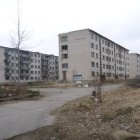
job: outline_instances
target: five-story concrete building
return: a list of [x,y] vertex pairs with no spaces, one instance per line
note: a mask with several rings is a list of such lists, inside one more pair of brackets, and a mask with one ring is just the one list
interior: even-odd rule
[[22,50],[19,50],[19,53],[17,49],[13,48],[4,47],[0,46],[0,78],[0,83],[11,82],[16,82],[19,80],[22,82],[26,82],[45,81],[50,81],[58,80],[58,56],[43,54],[38,52],[34,52]]
[[82,29],[84,30],[80,30],[61,34],[59,34],[59,79],[62,80],[66,80],[70,81],[77,80],[93,80],[98,78],[101,76],[105,76],[107,80],[108,79],[119,78],[123,79],[129,77],[129,57],[128,52],[130,51],[120,45],[96,32],[89,29]]

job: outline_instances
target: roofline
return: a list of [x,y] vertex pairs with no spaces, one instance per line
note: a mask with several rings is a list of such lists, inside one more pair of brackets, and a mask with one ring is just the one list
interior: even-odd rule
[[89,28],[84,28],[86,29],[81,29],[68,32],[58,34],[58,36],[64,34],[76,32],[85,30],[89,30]]
[[[6,47],[4,46],[0,46],[0,48],[9,49],[18,49],[16,48]],[[39,52],[35,52],[27,50],[21,49],[18,50],[23,51],[24,51],[36,53],[41,53]]]
[[105,39],[110,41],[111,42],[124,49],[128,51],[129,51],[129,50],[115,42],[111,40],[100,34],[90,29],[87,29],[92,32],[93,32],[98,35]]
[[40,53],[43,55],[51,56],[58,57],[60,57],[53,54],[48,54]]
[[128,51],[129,51],[129,50],[122,46],[117,43],[116,43],[113,41],[102,35],[88,28],[85,29],[77,30],[64,33],[61,33],[57,36],[64,34],[66,34],[80,31],[87,30],[92,32],[98,35],[107,40],[111,42],[124,49]]
[[135,54],[136,55],[140,55],[140,54],[136,53],[128,53],[131,55]]
[[[24,51],[32,53],[37,53],[50,56],[54,56],[58,57],[58,56],[51,54],[45,54],[38,52],[30,51],[21,49],[19,50]],[[9,49],[15,49],[17,48],[13,48],[2,46],[0,46],[0,48]]]

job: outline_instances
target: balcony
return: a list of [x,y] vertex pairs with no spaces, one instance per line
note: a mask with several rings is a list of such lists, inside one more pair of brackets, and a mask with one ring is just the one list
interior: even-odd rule
[[4,54],[6,57],[11,55],[10,54],[9,52],[5,52]]
[[10,76],[13,75],[9,72],[5,72],[5,76]]
[[20,58],[30,58],[30,55],[26,55],[22,54],[21,56],[20,54]]
[[30,66],[21,66],[20,69],[27,70],[31,69],[28,67]]
[[31,63],[31,60],[26,60],[20,59],[20,63],[22,64],[25,63],[23,64],[27,64]]
[[30,76],[30,74],[28,73],[20,73],[21,76]]

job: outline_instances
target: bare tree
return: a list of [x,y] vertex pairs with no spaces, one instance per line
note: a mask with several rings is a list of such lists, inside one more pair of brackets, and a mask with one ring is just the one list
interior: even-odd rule
[[21,14],[20,1],[18,0],[17,3],[17,17],[16,28],[14,32],[13,33],[10,38],[11,38],[10,43],[13,48],[15,48],[15,56],[17,52],[18,69],[18,88],[20,85],[20,50],[24,42],[28,39],[29,35],[29,31],[28,33],[25,27],[24,29],[22,26],[21,18]]

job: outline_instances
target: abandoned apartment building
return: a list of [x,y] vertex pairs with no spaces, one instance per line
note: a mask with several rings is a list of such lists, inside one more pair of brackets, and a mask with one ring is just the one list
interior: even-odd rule
[[102,75],[107,79],[122,79],[129,78],[129,50],[109,39],[90,29],[82,29],[84,30],[79,30],[66,33],[59,34],[59,80],[75,81],[78,80],[93,80],[100,77]]
[[133,79],[140,79],[140,54],[136,53],[131,53],[129,54],[130,68],[130,78]]
[[[18,81],[18,71],[20,71],[20,81],[23,82],[30,82],[41,81],[58,80],[58,68],[59,70],[58,63],[58,56],[51,55],[39,53],[40,52],[34,52],[22,50],[19,50],[19,57],[18,56],[18,50],[15,48],[11,48],[0,46],[0,78],[0,83],[10,82],[14,82]],[[17,65],[19,64],[18,61],[20,62],[20,67]],[[17,59],[19,58],[19,60]]]

